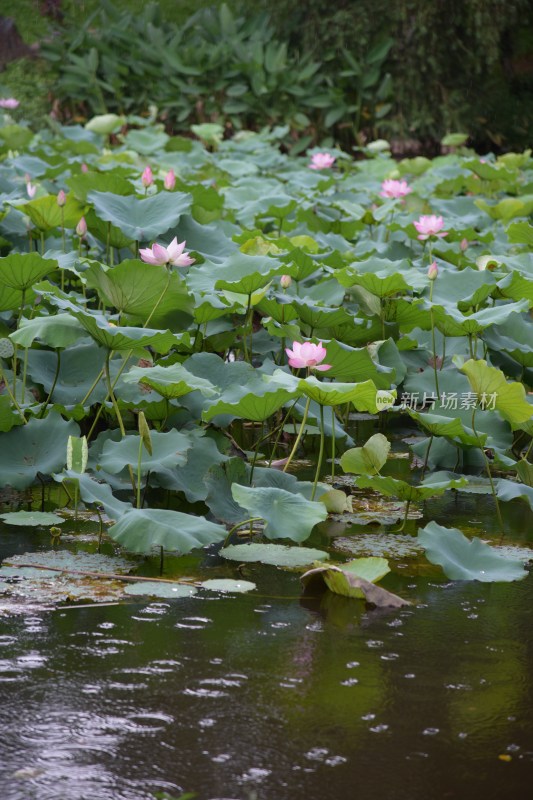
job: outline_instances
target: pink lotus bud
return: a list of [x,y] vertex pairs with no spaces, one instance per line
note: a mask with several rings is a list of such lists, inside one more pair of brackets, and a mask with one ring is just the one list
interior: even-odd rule
[[153,183],[153,174],[150,166],[147,166],[142,173],[141,180],[144,187],[147,188]]
[[284,289],[288,289],[291,285],[292,283],[292,279],[290,275],[282,275],[280,279],[280,283],[282,288]]
[[429,266],[428,271],[428,277],[430,281],[435,281],[438,275],[438,268],[436,263],[435,261]]
[[87,231],[87,224],[85,218],[82,216],[76,227],[76,234],[81,238],[82,238],[86,235]]
[[463,238],[460,243],[460,248],[462,252],[465,252],[469,245],[469,243],[467,239],[465,238]]
[[37,188],[34,184],[33,186],[29,180],[26,184],[26,188],[28,196],[31,200],[35,195],[37,190]]
[[164,188],[169,191],[173,191],[175,187],[176,183],[176,177],[173,169],[170,169],[165,176],[164,181]]
[[89,168],[87,164],[83,163],[81,165],[81,172],[83,173],[87,173],[89,170]]
[[66,196],[65,191],[61,190],[58,192],[57,199],[57,204],[61,207],[63,207],[66,203]]
[[9,109],[9,110],[17,108],[21,103],[15,98],[0,98],[0,108]]

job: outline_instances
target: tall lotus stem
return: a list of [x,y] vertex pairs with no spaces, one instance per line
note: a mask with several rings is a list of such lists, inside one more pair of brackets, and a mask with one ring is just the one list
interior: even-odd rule
[[283,469],[283,472],[286,472],[297,450],[302,437],[305,426],[307,419],[309,410],[311,398],[308,396],[306,403],[302,420],[298,434],[286,464]]
[[489,461],[482,444],[480,442],[475,426],[475,418],[476,408],[474,407],[472,411],[472,418],[471,425],[475,436],[478,441],[478,445],[484,461],[486,470],[495,504],[496,510],[501,536],[504,537],[504,524],[498,499],[491,472]]
[[433,294],[433,289],[434,283],[438,275],[438,269],[436,263],[432,262],[428,270],[428,275],[430,282],[430,311],[431,329],[432,341],[433,363],[433,367],[435,382],[435,386],[437,398],[441,397],[440,396],[437,366],[437,359],[435,337],[435,328],[432,302]]
[[316,492],[324,451],[324,409],[322,404],[319,404],[320,412],[320,443],[317,467],[311,495],[311,500],[314,500]]
[[[104,371],[108,389],[108,395],[111,399],[119,427],[122,437],[126,437],[126,433],[119,406],[115,396],[111,382],[110,373],[110,367],[109,365],[111,352],[109,349],[107,352]],[[132,467],[129,463],[128,468],[134,494],[136,494],[136,485]]]

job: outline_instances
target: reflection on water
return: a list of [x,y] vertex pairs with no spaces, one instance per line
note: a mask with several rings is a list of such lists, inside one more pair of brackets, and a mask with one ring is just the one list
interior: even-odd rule
[[[533,577],[516,584],[450,583],[436,576],[389,575],[384,585],[416,600],[416,606],[390,611],[366,611],[361,603],[329,594],[300,600],[297,575],[247,564],[259,592],[233,597],[198,596],[170,602],[139,602],[96,608],[73,608],[2,620],[0,631],[1,800],[152,800],[158,792],[177,797],[183,792],[196,792],[199,800],[335,800],[344,797],[396,800],[482,796],[486,800],[528,795],[533,775],[532,650]],[[492,522],[483,502],[467,497],[463,511],[484,526]],[[446,524],[448,501],[432,504],[432,514]],[[516,517],[517,530],[526,524],[523,514]]]

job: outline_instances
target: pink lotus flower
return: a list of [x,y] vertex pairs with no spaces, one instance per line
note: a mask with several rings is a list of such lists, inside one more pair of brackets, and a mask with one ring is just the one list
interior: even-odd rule
[[173,191],[175,187],[176,183],[176,177],[173,169],[170,169],[165,176],[164,181],[164,188],[169,191]]
[[76,234],[81,238],[82,238],[86,235],[87,231],[87,224],[85,218],[82,216],[77,225],[75,231],[76,229]]
[[14,98],[0,98],[0,108],[9,109],[13,109],[17,108],[20,104],[20,102]]
[[86,163],[82,163],[80,168],[82,173],[87,173],[89,170],[89,168],[87,164]]
[[35,195],[37,190],[37,186],[33,185],[29,180],[26,183],[26,190],[29,198],[32,199]]
[[407,182],[403,180],[385,179],[381,185],[381,190],[380,195],[387,198],[400,199],[404,197],[412,191],[412,188],[408,186]]
[[178,267],[182,267],[189,266],[195,262],[195,259],[191,258],[187,252],[184,252],[186,242],[178,243],[175,236],[171,243],[166,247],[156,243],[151,248],[141,249],[138,253],[144,262],[155,265],[162,265],[169,264]]
[[297,368],[305,368],[314,369],[320,371],[325,371],[331,368],[330,364],[320,364],[326,356],[326,350],[322,345],[322,341],[317,345],[310,342],[300,343],[294,340],[292,350],[286,347],[285,351],[289,357],[289,366]]
[[430,281],[435,281],[438,276],[438,268],[437,264],[434,260],[430,265],[428,269],[428,277]]
[[308,165],[310,169],[320,170],[332,167],[336,160],[336,157],[324,152],[325,153],[316,153],[312,155],[311,159],[311,163]]
[[142,174],[141,179],[143,186],[147,189],[153,182],[153,174],[150,166],[146,166]]
[[66,194],[64,190],[60,190],[57,195],[57,204],[61,207],[65,206],[66,202]]
[[442,216],[430,215],[422,215],[418,220],[414,222],[414,225],[419,234],[417,238],[422,241],[426,240],[432,236],[443,237],[448,233],[442,230],[444,223]]

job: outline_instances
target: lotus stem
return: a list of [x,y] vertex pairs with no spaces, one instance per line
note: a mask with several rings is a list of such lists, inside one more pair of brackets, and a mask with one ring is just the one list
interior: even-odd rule
[[475,417],[476,409],[473,407],[471,425],[475,436],[478,441],[478,445],[484,461],[486,470],[495,504],[498,522],[502,539],[505,534],[503,520],[500,507],[491,472],[489,461],[482,444],[479,442],[479,438],[475,426]]
[[314,482],[310,499],[313,501],[315,497],[319,476],[323,458],[324,452],[324,408],[322,404],[319,404],[320,410],[320,443],[317,467],[316,469]]
[[[123,438],[126,436],[126,433],[119,406],[113,391],[110,378],[109,365],[111,351],[108,350],[107,353],[105,365],[105,373],[108,389],[108,395],[111,399],[119,427]],[[134,495],[135,496],[137,491],[135,479],[131,464],[127,464]],[[103,407],[103,402],[101,407]]]
[[420,480],[423,481],[428,464],[428,461],[431,448],[433,441],[435,435],[431,434],[428,445],[426,451],[425,457]]
[[310,404],[311,399],[312,398],[308,397],[306,403],[302,420],[298,434],[290,454],[288,460],[283,469],[283,472],[286,472],[298,448],[300,441],[302,437],[305,425],[307,420]]
[[332,442],[331,465],[331,477],[332,485],[335,477],[335,468],[336,446],[336,438],[335,429],[336,417],[335,410],[334,406],[331,406],[332,416]]
[[254,522],[262,520],[262,517],[252,517],[236,524],[229,531],[224,541],[223,547],[226,547],[228,542],[233,534],[237,529],[246,525],[252,525]]
[[432,341],[433,361],[433,367],[435,383],[435,387],[437,398],[441,397],[440,396],[438,377],[437,364],[437,358],[435,338],[435,329],[432,303],[433,291],[434,280],[430,280],[430,302],[431,306],[430,310],[431,330]]

